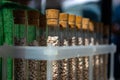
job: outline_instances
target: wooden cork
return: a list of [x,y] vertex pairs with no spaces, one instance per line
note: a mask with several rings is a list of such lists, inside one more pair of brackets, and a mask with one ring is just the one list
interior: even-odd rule
[[75,23],[75,17],[77,16],[70,14],[69,13],[68,22]]
[[53,26],[54,27],[58,25],[58,20],[54,19],[47,19],[47,25],[49,26]]
[[89,18],[83,18],[82,20],[82,24],[88,25],[89,23]]
[[59,17],[59,10],[55,9],[47,9],[46,12],[46,18],[49,19],[58,19]]
[[25,12],[27,11],[23,10],[14,10],[13,12],[13,16],[16,18],[26,17],[26,13]]
[[69,14],[68,19],[68,23],[70,27],[71,28],[75,28],[75,20],[76,16],[71,14]]
[[89,25],[89,18],[83,18],[82,21],[82,29],[87,30]]
[[27,12],[29,20],[30,19],[39,19],[40,14],[39,11],[31,10]]
[[25,10],[14,10],[13,13],[14,19],[14,23],[17,24],[25,24],[26,20],[25,16],[26,18],[26,15]]
[[82,17],[80,16],[76,16],[76,24],[82,24]]
[[80,16],[76,16],[76,25],[77,29],[81,29],[82,25],[82,17]]
[[89,30],[92,32],[94,32],[94,24],[91,20],[89,23]]
[[59,21],[60,27],[63,28],[67,28],[67,21]]
[[68,16],[68,14],[64,13],[60,13],[59,18],[59,23],[60,27],[65,28],[67,28]]
[[59,10],[55,9],[48,9],[47,11],[46,9],[46,13],[47,25],[50,26],[54,26],[54,27],[58,25],[59,12]]
[[76,24],[76,26],[78,30],[82,29],[82,24]]
[[39,19],[39,23],[40,23],[39,27],[44,28],[46,27],[46,16],[42,14],[40,14]]
[[59,20],[62,21],[68,21],[68,14],[64,13],[60,13],[59,16]]
[[38,27],[39,25],[39,19],[40,13],[39,12],[34,10],[31,10],[27,12],[28,20],[28,24],[30,25],[34,25]]

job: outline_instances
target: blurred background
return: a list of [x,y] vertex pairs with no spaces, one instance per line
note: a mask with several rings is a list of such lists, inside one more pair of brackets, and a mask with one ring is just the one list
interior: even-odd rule
[[115,77],[119,79],[120,80],[120,73],[119,75],[120,71],[120,68],[119,70],[120,66],[120,0],[113,0],[112,3],[112,30],[111,41],[115,43],[117,46],[117,51],[115,55],[115,69],[114,67],[115,71],[114,74],[115,72]]
[[30,7],[39,9],[43,14],[45,13],[45,9],[52,8],[61,10],[61,12],[64,12],[73,14],[80,15],[84,17],[87,17],[95,21],[100,22],[100,21],[104,23],[106,25],[110,25],[110,43],[113,43],[117,45],[117,51],[115,55],[115,73],[114,71],[116,79],[116,80],[120,80],[120,68],[119,70],[120,66],[120,0],[11,0],[19,3],[20,3],[24,5],[26,5]]

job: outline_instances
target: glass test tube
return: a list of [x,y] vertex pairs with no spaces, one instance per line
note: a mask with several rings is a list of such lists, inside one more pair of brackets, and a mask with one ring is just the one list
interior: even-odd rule
[[76,16],[76,24],[75,24],[77,29],[76,30],[76,38],[77,40],[76,43],[77,41],[76,45],[81,46],[79,45],[83,45],[83,39],[82,26],[82,17],[80,16]]
[[[19,46],[23,46],[26,45],[26,14],[24,10],[15,10],[14,13],[14,18],[15,16],[14,21],[15,24],[14,27],[15,32],[14,37],[15,45]],[[26,72],[27,68],[27,61],[24,59],[20,59],[16,58],[18,59],[14,59],[14,79],[17,80],[25,80],[27,79],[26,75],[27,77],[27,70]]]
[[[4,36],[4,43],[2,44],[13,45],[14,45],[14,41],[13,36],[14,32],[13,27],[14,23],[13,14],[13,10],[9,8],[4,8],[0,11],[2,11],[2,18],[3,26],[3,30],[4,34],[3,32]],[[9,57],[7,59],[7,69],[6,67],[7,71],[7,77],[6,75],[7,79],[8,80],[12,80],[13,78],[13,59]]]
[[[76,21],[77,33],[77,37],[76,35],[77,39],[77,45],[79,46],[83,45],[83,39],[82,26],[82,17],[80,16],[76,16]],[[83,80],[83,57],[80,57],[76,58],[76,79],[79,80]]]
[[[28,22],[27,35],[27,44],[30,46],[35,46],[33,45],[38,46],[39,45],[37,40],[38,34],[37,35],[37,30],[39,26],[39,15],[40,15],[39,11],[32,10],[28,11],[27,15],[28,13]],[[37,44],[34,44],[35,43]]]
[[25,46],[26,44],[26,33],[27,35],[26,29],[27,29],[26,25],[27,21],[26,16],[26,11],[24,10],[16,10],[15,9],[14,14],[15,20],[14,18],[15,23],[14,28],[15,32],[14,37],[15,45],[21,46]]
[[68,46],[68,36],[69,38],[68,33],[68,14],[64,13],[60,13],[59,16],[59,23],[60,27],[59,25],[60,35],[59,33],[60,37],[60,46]]
[[95,38],[94,29],[94,25],[93,21],[90,21],[89,24],[89,33],[90,41],[90,45],[95,45]]
[[[58,24],[59,20],[58,22],[59,18],[59,10],[55,9],[47,9],[46,12],[47,28],[46,31],[47,29],[46,33],[47,41],[47,46],[59,46],[59,22]],[[59,78],[59,61],[53,61],[53,75],[52,73],[53,77],[53,80],[58,80]]]
[[[100,55],[95,55],[94,58],[94,66],[95,68],[94,69],[95,73],[94,80],[99,80],[100,78],[100,65],[101,67],[100,60]],[[95,45],[100,45],[101,42],[100,35],[101,37],[100,32],[101,34],[100,24],[101,23],[97,22],[93,24],[95,24]]]
[[[68,27],[69,31],[69,38],[70,36],[69,45],[71,46],[75,46],[76,44],[76,36],[75,27],[76,29],[75,24],[75,17],[77,16],[70,14],[69,13],[68,19],[69,29]],[[70,58],[72,59],[68,59],[68,64],[69,72],[68,76],[69,74],[69,80],[76,80],[76,59],[74,58]]]
[[[84,43],[82,43],[86,46],[89,45],[89,34],[88,36],[89,32],[88,30],[89,28],[89,19],[87,18],[83,18],[82,23],[82,25],[84,37],[83,36],[84,40],[83,39]],[[89,78],[89,57],[88,56],[84,56],[83,61],[83,65],[84,63],[83,68],[83,80],[88,80]]]
[[[59,27],[60,31],[60,35],[59,33],[60,37],[60,46],[68,46],[68,39],[69,41],[68,37],[69,39],[68,32],[68,14],[64,13],[60,13],[59,16],[59,21],[60,29]],[[68,59],[62,59],[64,60],[60,60],[60,80],[69,80],[68,77]]]
[[69,14],[68,19],[68,23],[69,29],[68,27],[69,31],[69,38],[70,36],[69,45],[71,46],[75,46],[76,44],[76,40],[75,35],[76,37],[75,27],[76,29],[75,24],[75,20],[76,16],[71,14]]
[[[103,69],[104,73],[104,80],[108,80],[108,73],[107,75],[108,69],[108,54],[105,54],[104,57],[104,71]],[[108,45],[109,43],[109,25],[105,25],[107,26],[104,26],[103,35],[104,33],[104,41],[103,39],[104,43],[104,44]]]
[[[95,45],[97,43],[96,36],[97,28],[95,27],[97,27],[93,21],[89,23],[90,33],[90,37],[91,37],[90,39],[90,43],[91,45]],[[93,78],[94,80],[98,80],[99,70],[99,56],[98,55],[94,55],[93,58]]]
[[47,45],[46,42],[47,42],[46,35],[46,16],[42,14],[40,14],[39,20],[40,18],[39,22],[40,20],[39,24],[40,23],[39,27],[38,31],[39,29],[38,34],[39,32],[39,45],[42,46],[46,46]]
[[[102,80],[104,80],[104,70],[103,72],[104,68],[104,55],[103,54],[99,56],[101,57],[99,58],[100,60],[100,70],[99,75],[100,75],[99,79]],[[99,31],[100,35],[99,33],[100,39],[100,44],[103,45],[103,23],[99,23]]]
[[[40,20],[39,24],[40,23],[39,27],[38,31],[39,29],[39,45],[42,46],[46,46],[47,45],[46,40],[47,42],[46,35],[46,19],[45,15],[41,14],[40,15],[39,20],[40,18],[39,22]],[[38,76],[39,74],[39,80],[46,80],[47,78],[47,61],[45,60],[40,60],[39,63],[40,70]]]
[[98,22],[94,22],[95,28],[95,45],[99,45],[100,44],[99,41],[99,23]]
[[58,42],[59,37],[58,39],[59,31],[59,27],[57,26],[59,26],[58,22],[59,18],[58,20],[59,16],[59,10],[53,9],[50,9],[46,10],[47,26],[47,31],[48,29],[47,36],[48,39],[47,40],[47,45],[58,46],[59,44],[59,40]]
[[[39,25],[39,15],[40,13],[39,12],[34,10],[31,10],[27,12],[28,16],[28,26],[27,33],[28,31],[27,36],[28,34],[27,38],[27,42],[29,46],[38,46],[39,45],[37,41],[37,36],[36,31]],[[39,60],[28,60],[28,79],[31,80],[39,80],[39,70],[40,72]]]

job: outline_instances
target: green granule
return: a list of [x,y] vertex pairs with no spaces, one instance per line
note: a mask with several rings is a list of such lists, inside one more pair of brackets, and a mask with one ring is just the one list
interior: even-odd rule
[[15,29],[15,34],[13,35],[19,39],[24,38],[25,38],[26,26],[22,24],[15,24],[14,31]]
[[[4,36],[4,43],[9,45],[13,45],[14,41],[13,36],[13,27],[14,23],[13,19],[14,21],[13,17],[13,13],[11,12],[14,12],[10,9],[6,9],[6,8],[2,10],[3,12],[3,22]],[[7,80],[12,80],[12,79],[13,75],[12,77],[13,71],[13,59],[9,58],[7,60]]]
[[36,27],[34,26],[28,26],[28,30],[27,33],[28,31],[27,35],[28,34],[27,38],[27,42],[28,44],[34,41],[35,39],[36,41]]
[[14,35],[18,40],[20,38],[20,34],[19,33],[20,29],[20,25],[19,24],[15,24],[14,27]]
[[40,37],[43,33],[43,32],[42,28],[39,28],[39,35]]
[[40,34],[39,36],[40,32],[39,34],[39,29],[40,28],[36,27],[36,40],[39,40]]
[[4,43],[8,44],[9,45],[13,45],[14,40],[13,39],[13,27],[14,23],[13,19],[14,21],[13,16],[12,10],[8,9],[3,9],[3,15],[4,29]]
[[0,11],[0,46],[3,45],[3,28],[2,15],[2,11]]
[[13,80],[13,76],[12,78],[13,74],[13,59],[9,58],[7,60],[7,80]]
[[[3,44],[3,29],[2,16],[2,11],[0,11],[0,46],[4,45]],[[2,58],[0,56],[0,80],[2,80]]]
[[26,38],[26,26],[23,24],[19,24],[19,29],[20,29],[19,33],[20,37],[19,35],[20,39],[25,38]]

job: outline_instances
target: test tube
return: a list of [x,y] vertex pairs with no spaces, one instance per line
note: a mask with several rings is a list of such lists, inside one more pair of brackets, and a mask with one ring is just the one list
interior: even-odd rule
[[[69,39],[68,32],[68,14],[64,13],[60,13],[59,16],[59,21],[60,29],[59,27],[60,31],[60,46],[68,46],[68,39],[69,41],[68,37]],[[62,59],[64,60],[60,60],[60,80],[68,80],[68,59]]]
[[[76,44],[76,35],[75,28],[76,28],[75,24],[75,20],[76,16],[72,14],[69,14],[68,21],[69,28],[67,29],[69,29],[69,33],[68,33],[70,38],[69,43],[70,46],[75,46]],[[68,59],[68,65],[69,75],[68,73],[69,80],[76,80],[76,58],[72,58]]]
[[[83,39],[84,39],[83,42],[84,40],[83,44],[86,46],[89,45],[89,19],[87,18],[83,18],[82,22],[83,34],[84,34]],[[83,65],[84,63],[83,68],[83,80],[88,80],[89,78],[89,57],[88,56],[84,56],[83,59]]]
[[[83,38],[82,25],[82,17],[80,16],[76,16],[76,20],[77,34],[77,45],[79,46],[83,45]],[[79,80],[83,80],[83,57],[80,57],[76,58],[76,79]]]
[[[39,26],[39,15],[40,13],[39,12],[34,10],[31,10],[27,12],[28,16],[27,15],[28,19],[28,23],[27,36],[27,44],[30,46],[38,46],[39,44],[37,40],[38,35],[37,34],[36,32]],[[31,80],[38,80],[39,78],[38,73],[39,75],[40,68],[39,64],[39,60],[28,60],[28,79]]]
[[[46,12],[46,18],[47,24],[46,31],[47,29],[46,33],[47,41],[47,46],[59,46],[60,45],[59,40],[59,10],[55,9],[47,9]],[[59,78],[59,73],[60,75],[59,70],[59,61],[55,60],[57,61],[53,61],[53,75],[52,73],[53,77],[53,80],[58,80]]]
[[[26,22],[27,24],[26,20],[27,22],[26,17],[26,11],[24,10],[15,10],[14,13],[14,24],[15,22],[14,27],[15,32],[14,37],[15,45],[18,46],[22,46],[26,45]],[[17,80],[26,80],[27,78],[27,72],[29,72],[25,70],[27,70],[27,61],[28,60],[17,58],[15,59],[14,60],[14,79]]]

